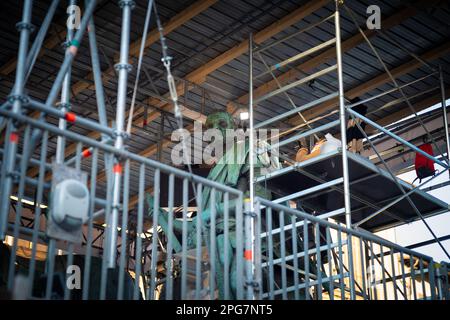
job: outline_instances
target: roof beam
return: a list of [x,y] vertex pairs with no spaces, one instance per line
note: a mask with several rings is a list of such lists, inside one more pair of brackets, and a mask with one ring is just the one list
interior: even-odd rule
[[[269,39],[280,32],[296,23],[325,5],[330,1],[328,0],[310,1],[279,20],[260,31],[254,35],[254,43],[259,44]],[[189,82],[200,83],[204,82],[206,76],[239,56],[248,52],[248,41],[244,40],[240,44],[221,54],[201,67],[189,73],[186,78]]]
[[[54,48],[59,44],[61,43],[61,39],[65,39],[66,35],[66,29],[62,29],[61,31],[57,31],[57,33],[46,40],[44,41],[42,45],[44,49],[50,50]],[[13,72],[16,68],[17,64],[17,57],[14,57],[2,66],[0,68],[0,74],[4,76],[6,76]],[[43,56],[45,54],[46,50],[40,50],[39,55],[38,53],[38,58]]]
[[[165,36],[176,29],[217,2],[219,0],[199,0],[181,12],[177,14],[166,23],[163,26]],[[89,74],[85,76],[83,80],[80,80],[72,85],[72,94],[76,96],[85,89],[95,89],[95,86],[92,82],[94,77],[92,71]],[[147,48],[157,41],[159,40],[159,32],[157,27],[149,32],[145,41],[145,48]],[[129,54],[130,58],[138,56],[142,38],[139,39],[130,44]],[[109,67],[108,69],[102,72],[102,81],[105,82],[115,77],[115,72],[114,67]],[[30,116],[31,117],[35,118],[41,113],[38,111],[33,111]],[[114,58],[115,63],[119,61],[119,56],[117,53]]]
[[[364,94],[392,80],[390,78],[386,73],[382,73],[371,80],[363,83],[345,92],[345,96],[351,99]],[[332,111],[337,112],[338,99],[333,99],[318,105],[311,109],[302,112],[302,114],[307,121],[313,121],[317,119],[326,117],[326,114]],[[450,52],[450,43],[447,42],[433,49],[432,49],[421,55],[422,59],[430,61],[434,60],[447,53]],[[391,70],[392,75],[397,78],[420,67],[422,64],[415,59],[411,59],[410,61]],[[292,127],[283,131],[282,136],[305,125],[304,122],[296,117],[292,117],[287,121]]]
[[[402,125],[408,122],[407,129],[402,129],[395,133],[400,137],[407,141],[413,141],[427,134],[427,131],[431,133],[437,130],[440,130],[444,128],[443,123],[443,115],[442,110],[443,109],[439,108],[433,111],[433,117],[421,117],[424,125],[427,130],[424,129],[420,123],[414,118],[403,121],[399,121]],[[380,138],[376,141],[372,141],[375,145],[378,152],[382,153],[385,151],[399,146],[398,141],[386,135],[386,139]],[[372,149],[373,148],[369,148],[362,154],[365,156],[373,156],[373,158],[378,157]],[[401,148],[405,148],[405,146],[400,144]],[[428,104],[429,107],[434,104]],[[391,129],[392,132],[396,129]],[[428,98],[434,98],[433,96]]]
[[[374,89],[391,81],[390,77],[387,73],[383,73],[349,90],[345,91],[345,96],[350,99],[358,97],[373,90]],[[338,104],[338,99],[332,99],[311,109],[307,110],[302,113],[306,120],[314,119],[316,117],[336,108]],[[429,62],[435,60],[444,55],[450,52],[450,41],[446,41],[441,45],[428,51],[420,56],[421,59]],[[411,59],[411,60],[391,70],[390,71],[393,77],[397,78],[419,68],[424,64],[415,59]],[[295,126],[303,123],[303,120],[296,117],[292,117],[288,121],[291,125]]]
[[[329,60],[335,57],[336,53],[335,47],[331,47],[315,57],[297,65],[296,67],[278,76],[276,80],[273,79],[261,85],[253,91],[254,100],[255,99],[278,88],[277,81],[283,85],[297,78],[319,66]],[[385,30],[397,25],[418,13],[418,10],[414,6],[409,6],[404,9],[383,20],[383,27]],[[364,38],[359,32],[341,43],[343,53],[352,49],[364,42]],[[239,104],[248,104],[248,94],[245,94],[236,100],[236,103],[230,102],[227,107],[227,108],[230,113],[234,113],[239,108]],[[377,33],[373,30],[367,30],[365,34],[369,38],[373,37]],[[417,3],[426,2],[423,0],[417,1]]]
[[[163,33],[165,36],[184,24],[191,19],[204,11],[217,2],[219,0],[199,0],[184,10],[177,14],[166,23],[163,27]],[[87,88],[95,88],[92,84],[83,80],[80,80],[71,87],[75,96]],[[149,32],[145,41],[145,48],[147,48],[159,40],[159,32],[157,27]],[[140,38],[129,45],[129,57],[138,57],[142,38]],[[102,72],[102,77],[104,82],[109,80],[115,76],[115,72],[113,67],[109,67],[106,71]],[[92,72],[85,77],[85,78],[93,81],[93,74]],[[116,54],[113,61],[118,62],[119,58],[119,54]]]
[[[409,107],[405,107],[375,122],[382,126],[386,126],[400,120],[405,117],[411,115],[411,110]],[[412,103],[416,112],[419,112],[433,105],[441,102],[442,100],[441,94],[436,94],[432,96],[424,99],[416,103]],[[445,89],[447,97],[450,93],[450,86]],[[372,129],[373,130],[368,130],[368,134],[372,134],[376,131]]]
[[[58,34],[48,39],[43,43],[43,47],[48,50],[50,50],[57,46],[60,42],[60,39],[64,39],[66,34],[66,30],[61,30],[63,31],[58,32]],[[16,68],[17,62],[17,58],[13,58],[8,62],[0,68],[0,75],[1,73],[4,77],[5,76],[13,72]],[[38,58],[44,55],[45,54],[45,50],[41,50],[38,55]]]
[[[177,14],[172,18],[163,26],[164,30],[164,35],[168,35],[168,34],[208,8],[219,0],[199,0],[181,12]],[[81,80],[72,85],[73,93],[75,95],[88,88],[93,88],[92,80],[88,82]],[[159,40],[159,32],[157,27],[149,32],[145,41],[145,46],[146,48],[150,46],[154,43]],[[130,56],[138,56],[142,38],[141,38],[130,44]],[[106,71],[102,72],[102,78],[104,82],[112,78],[115,74],[113,68],[108,68]],[[76,149],[76,143],[73,143],[65,148],[65,158],[75,153]],[[88,137],[95,140],[100,139],[101,135],[99,132],[93,131],[87,134]],[[34,176],[39,172],[35,168],[31,168],[28,173],[29,176]],[[37,111],[33,111],[30,116],[36,118],[40,112]],[[92,72],[85,77],[85,78],[93,80],[93,74]],[[149,113],[149,118],[153,120],[157,118],[152,119]],[[118,56],[114,58],[117,60]]]
[[[297,22],[326,4],[330,1],[328,0],[322,0],[318,1],[311,1],[274,23],[255,34],[254,40],[258,43],[263,42],[279,32]],[[188,74],[185,78],[188,82],[199,84],[205,81],[207,75],[234,59],[248,51],[248,41],[243,41],[242,43],[221,54],[201,67]],[[195,120],[205,121],[206,116],[196,111],[190,109],[181,105],[182,112],[185,117]],[[147,100],[147,104],[156,106],[164,110],[168,110],[172,107],[172,103],[167,103],[159,99],[151,97]],[[140,107],[135,110],[134,116],[138,116],[133,121],[134,126],[142,126],[144,120],[143,115],[145,108]],[[153,111],[148,113],[147,120],[148,124],[158,118],[162,114],[158,111]],[[66,148],[65,156],[67,157],[75,152],[76,148],[76,144],[72,144]],[[151,145],[142,152],[147,157],[153,154],[152,151],[155,145]],[[99,139],[101,135],[97,132],[89,132],[88,137],[95,139]],[[179,95],[184,94],[184,85],[177,85],[177,91]],[[174,27],[168,28],[164,26],[165,31],[175,28]],[[132,134],[136,129],[136,127],[132,127]],[[168,24],[176,18],[174,17]],[[140,44],[140,40],[135,42]],[[188,90],[192,87],[189,85]],[[201,2],[206,2],[203,0]],[[32,173],[37,174],[37,172]]]
[[[254,42],[259,44],[267,40],[285,29],[301,20],[315,11],[329,3],[329,0],[313,0],[298,8],[289,14],[265,28],[261,30],[254,35]],[[244,40],[239,44],[221,54],[215,58],[189,73],[185,76],[185,80],[192,83],[201,84],[205,82],[208,75],[231,61],[244,54],[248,51],[248,41]],[[148,98],[147,103],[151,105],[155,105],[164,110],[170,111],[173,105],[153,98]],[[203,115],[185,107],[182,111],[184,116],[193,120],[196,120]],[[142,107],[135,110],[136,123],[142,122],[142,118],[138,116],[145,111]],[[183,95],[185,90],[185,86],[181,84],[177,86],[178,95]],[[156,118],[160,115],[160,111],[154,111],[149,114],[150,119]]]

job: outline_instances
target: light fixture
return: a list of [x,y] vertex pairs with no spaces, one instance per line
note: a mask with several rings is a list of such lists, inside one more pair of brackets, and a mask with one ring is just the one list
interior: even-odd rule
[[[23,203],[31,206],[35,206],[35,203],[33,201],[22,198],[21,201]],[[10,199],[15,201],[19,201],[19,198],[16,196],[10,196]],[[39,204],[40,208],[44,209],[48,207],[47,206],[43,204]]]
[[240,113],[240,120],[245,121],[243,120],[248,120],[249,118],[249,112],[245,111],[244,111]]

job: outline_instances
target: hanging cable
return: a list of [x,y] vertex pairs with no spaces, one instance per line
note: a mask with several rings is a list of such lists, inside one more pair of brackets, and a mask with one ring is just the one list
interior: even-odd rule
[[[174,106],[174,114],[177,125],[180,131],[184,129],[182,112],[178,103],[178,96],[177,89],[175,83],[174,78],[171,72],[171,65],[172,57],[168,53],[168,48],[166,43],[166,39],[164,35],[164,30],[161,23],[157,10],[156,3],[153,7],[158,30],[159,32],[162,50],[162,56],[163,56],[161,60],[166,70],[168,87],[169,87],[170,97]],[[198,211],[201,207],[201,204],[198,199],[197,191],[193,179],[193,173],[190,161],[187,157],[188,153],[186,143],[184,137],[181,140],[182,147],[184,159],[189,172],[194,194],[196,200]]]
[[143,35],[141,41],[140,49],[139,53],[138,64],[133,92],[131,104],[129,113],[129,117],[127,125],[127,133],[129,137],[131,134],[131,128],[133,120],[134,109],[136,97],[140,76],[146,40],[149,26],[150,22],[151,14],[154,1],[153,0],[149,0],[148,3],[145,21],[144,26]]

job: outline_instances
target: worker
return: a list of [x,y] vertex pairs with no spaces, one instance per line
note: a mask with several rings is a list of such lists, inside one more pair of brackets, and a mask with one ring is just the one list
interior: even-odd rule
[[[364,131],[367,124],[359,118],[354,119],[350,117],[347,124],[347,142],[348,148],[351,152],[360,154],[363,149],[363,145]],[[364,116],[365,116],[368,107],[363,104],[359,104],[351,109]],[[360,98],[356,98],[351,101],[352,104],[360,102]]]
[[300,162],[304,160],[304,158],[309,152],[308,148],[305,147],[306,143],[305,145],[304,139],[298,141],[298,150],[296,154],[295,160],[296,162]]

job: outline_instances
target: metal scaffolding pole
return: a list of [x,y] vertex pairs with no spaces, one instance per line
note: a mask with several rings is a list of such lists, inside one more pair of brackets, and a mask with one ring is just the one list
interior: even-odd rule
[[249,107],[249,187],[250,199],[246,199],[245,204],[244,228],[245,246],[244,253],[246,268],[246,299],[250,300],[254,299],[253,277],[255,264],[254,263],[254,216],[254,159],[255,155],[254,144],[254,135],[253,108],[253,34],[250,32],[249,39]]
[[[97,102],[98,116],[100,124],[105,127],[108,127],[105,100],[105,96],[103,86],[103,80],[102,82],[100,63],[98,52],[97,44],[95,26],[94,19],[92,16],[88,25],[88,35],[92,67],[95,87],[96,100]],[[107,135],[102,135],[102,139],[108,139]]]
[[375,122],[347,107],[347,112],[356,117],[359,118],[371,126],[386,134],[397,141],[411,149],[417,153],[419,153],[430,160],[434,162],[447,169],[450,169],[449,165],[441,161],[436,157],[431,155],[424,151],[420,149],[411,143],[381,126]]
[[[61,92],[60,110],[65,113],[70,110],[71,80],[71,72],[72,68],[70,64],[64,77]],[[57,136],[57,141],[56,158],[55,156],[56,163],[60,164],[64,163],[65,139],[61,136]],[[70,45],[73,39],[74,30],[68,23],[67,26],[66,43],[65,41],[64,46],[67,49]],[[65,118],[60,118],[58,127],[62,130],[66,130],[67,123]],[[69,3],[70,6],[76,6],[76,0],[70,0]],[[71,54],[69,50],[65,50],[66,57]]]
[[[127,94],[127,87],[128,73],[132,66],[128,63],[129,55],[130,27],[131,15],[131,11],[134,6],[134,1],[128,0],[122,0],[118,2],[122,10],[121,42],[120,47],[120,59],[119,63],[115,65],[118,75],[117,107],[116,110],[116,129],[115,148],[119,150],[123,149],[126,132],[124,129],[125,125],[125,113]],[[115,157],[114,161],[113,178],[113,188],[112,209],[108,227],[109,236],[106,238],[110,241],[106,243],[108,253],[106,259],[108,268],[115,268],[118,217],[120,209],[120,189],[122,170],[122,166],[118,157]]]
[[[26,71],[26,60],[30,35],[32,28],[31,22],[32,4],[32,0],[25,0],[23,8],[22,21],[17,24],[17,28],[20,34],[19,46],[15,81],[13,93],[10,97],[13,106],[11,111],[15,114],[20,114],[24,100],[23,96]],[[0,205],[0,240],[4,239],[6,230],[9,210],[9,199],[14,178],[12,172],[16,163],[16,157],[19,135],[17,125],[14,121],[10,120],[7,125],[7,129],[5,142],[8,146],[5,156],[3,160],[4,164],[4,171],[2,167],[3,181]]]
[[[445,248],[439,240],[436,235],[432,229],[426,221],[417,207],[413,201],[400,184],[397,180],[391,169],[388,166],[385,161],[379,153],[367,135],[357,122],[358,129],[362,131],[365,137],[370,144],[372,148],[376,153],[378,158],[379,158],[391,177],[397,186],[409,203],[410,205],[425,225],[441,248],[448,258],[450,258],[450,256]],[[352,110],[351,116],[355,119],[355,115]],[[445,170],[449,169],[448,165]]]
[[[449,134],[448,121],[446,107],[446,101],[445,92],[444,79],[443,75],[442,68],[443,67],[439,66],[440,89],[441,91],[441,100],[443,115],[444,129],[445,135],[446,147],[448,163],[450,164],[450,141]],[[449,174],[450,176],[450,172],[449,170]]]
[[253,205],[254,197],[254,158],[255,154],[254,145],[254,132],[253,109],[253,34],[250,34],[249,37],[249,129],[250,133],[249,140],[249,164],[250,168],[249,173],[249,179],[250,181],[249,186],[250,198],[251,202],[250,209],[252,213],[254,209],[254,203]]
[[[66,78],[66,74],[70,68],[74,59],[78,52],[84,33],[87,28],[88,23],[94,11],[97,1],[98,0],[90,0],[86,8],[78,29],[75,33],[70,43],[66,49],[66,54],[48,95],[45,103],[49,108],[53,107],[55,101]],[[30,150],[25,150],[24,156],[30,159],[32,155],[32,153],[42,136],[42,132],[35,128],[31,137]],[[41,113],[40,119],[45,119],[45,113]],[[73,115],[69,114],[69,117],[73,119]]]
[[[47,13],[40,27],[38,32],[33,41],[33,43],[29,50],[27,54],[26,63],[26,72],[24,80],[26,82],[32,70],[36,60],[38,56],[49,27],[53,18],[55,12],[59,4],[59,0],[53,0],[48,9],[47,8]],[[4,107],[9,103],[7,101],[0,107]]]
[[346,225],[350,229],[352,225],[351,218],[350,192],[349,175],[347,154],[347,150],[346,146],[347,142],[346,131],[346,113],[344,95],[342,63],[342,54],[341,43],[340,24],[339,3],[337,0],[336,3],[335,26],[336,32],[336,48],[337,68],[338,80],[339,102],[340,131],[342,143],[342,155],[344,194],[345,207]]
[[[336,53],[338,82],[339,102],[340,131],[342,144],[342,156],[343,178],[345,213],[345,219],[347,228],[352,228],[351,208],[350,197],[350,182],[347,152],[347,138],[346,133],[347,127],[346,114],[343,79],[343,70],[341,40],[340,25],[339,0],[336,0],[335,24],[336,34]],[[355,299],[355,294],[353,268],[352,236],[349,234],[347,239],[348,251],[348,259],[350,283],[350,295],[352,300]]]
[[[98,117],[100,125],[106,128],[108,127],[108,121],[106,111],[105,99],[105,95],[104,91],[99,57],[97,44],[94,18],[92,16],[88,25],[88,35],[91,60],[93,75],[94,79],[96,99],[97,103]],[[110,177],[109,172],[111,169],[111,164],[108,158],[105,154],[104,157],[104,161],[105,165],[106,177],[108,178]],[[110,136],[109,138],[106,134],[102,134],[102,141],[106,143],[109,141]],[[88,154],[92,153],[92,148],[88,148]],[[75,157],[71,159],[74,160]],[[87,4],[87,0],[85,1]]]
[[392,73],[389,69],[372,43],[356,21],[352,10],[350,9],[344,4],[344,6],[347,11],[353,22],[364,39],[369,46],[376,57],[396,88],[397,88],[399,92],[413,114],[425,131],[428,137],[431,141],[434,146],[439,152],[442,157],[443,153],[437,144],[435,140],[423,122],[420,115],[416,112],[414,107],[402,88],[401,89],[398,82],[392,74]]
[[[26,72],[24,82],[26,82],[32,70],[39,53],[39,50],[46,35],[49,27],[59,3],[59,0],[53,0],[49,7],[46,15],[39,30],[27,55],[26,62]],[[1,133],[6,125],[6,118],[0,118],[0,131]],[[10,104],[10,102],[6,100],[0,107],[3,108]],[[11,90],[14,91],[14,88]]]

